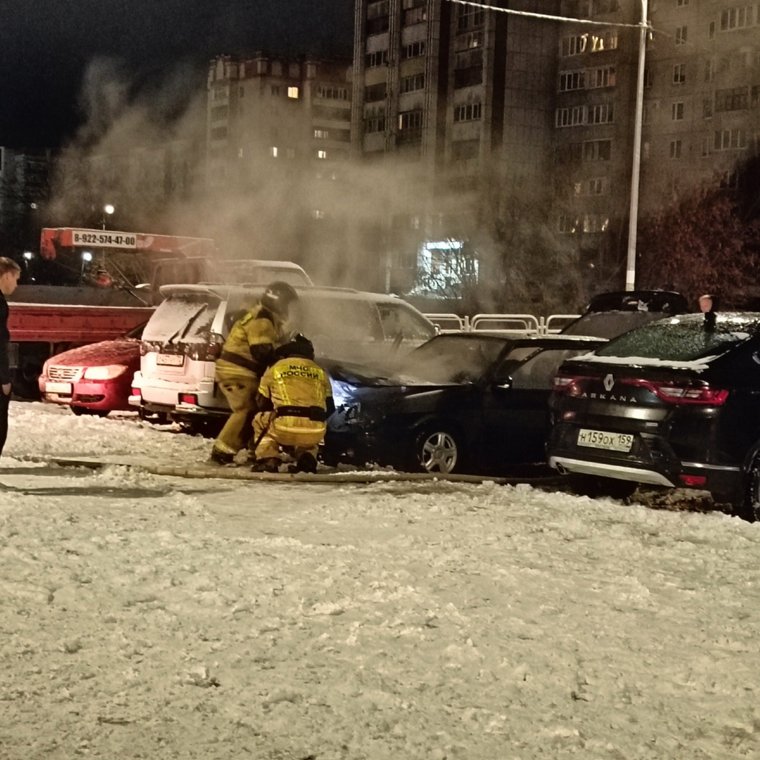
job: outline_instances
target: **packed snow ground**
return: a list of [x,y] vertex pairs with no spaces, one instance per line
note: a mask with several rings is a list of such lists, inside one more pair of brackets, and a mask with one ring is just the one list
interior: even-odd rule
[[702,759],[760,757],[760,593],[758,586],[760,528],[720,514],[669,512],[511,486],[444,483],[294,484],[165,478],[118,465],[99,470],[61,470],[29,458],[86,455],[189,465],[207,458],[210,442],[128,419],[88,419],[41,404],[13,404],[9,441],[0,464],[0,756],[5,760],[93,758],[324,760],[497,760],[517,758]]

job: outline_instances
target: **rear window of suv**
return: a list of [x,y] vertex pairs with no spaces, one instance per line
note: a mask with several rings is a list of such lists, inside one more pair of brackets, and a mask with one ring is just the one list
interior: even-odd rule
[[602,357],[635,357],[677,361],[691,361],[724,354],[735,345],[746,340],[758,330],[757,316],[749,317],[738,315],[718,315],[714,329],[706,329],[704,317],[701,313],[659,320],[619,336],[603,347],[596,350],[596,355]]
[[219,306],[220,300],[210,294],[185,294],[168,298],[159,305],[147,324],[143,333],[142,340],[170,344],[175,342],[196,343],[206,342],[209,338],[213,321]]

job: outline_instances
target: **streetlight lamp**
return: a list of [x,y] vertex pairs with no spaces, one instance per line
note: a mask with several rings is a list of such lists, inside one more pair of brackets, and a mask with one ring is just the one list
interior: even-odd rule
[[102,224],[102,229],[105,230],[106,228],[106,217],[114,214],[115,210],[115,206],[109,203],[108,203],[103,206],[102,212],[103,210],[102,220],[101,218]]
[[638,68],[637,75],[631,175],[627,258],[625,290],[630,291],[635,288],[636,264],[637,223],[639,199],[643,106],[646,46],[648,31],[648,0],[640,0],[641,6],[641,20],[639,26]]

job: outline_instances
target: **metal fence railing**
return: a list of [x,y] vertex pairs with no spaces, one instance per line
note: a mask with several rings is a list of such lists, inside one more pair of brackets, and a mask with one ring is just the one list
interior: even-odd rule
[[541,335],[558,333],[567,324],[580,315],[574,314],[554,314],[546,317],[529,314],[487,313],[478,314],[471,316],[462,316],[452,313],[426,313],[425,316],[438,326],[442,332],[463,331],[493,330],[519,333],[527,335]]

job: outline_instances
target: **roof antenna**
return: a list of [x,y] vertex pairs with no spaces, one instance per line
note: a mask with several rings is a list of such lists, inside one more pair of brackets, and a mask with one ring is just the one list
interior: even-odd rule
[[698,299],[700,310],[704,315],[704,331],[709,332],[715,331],[716,317],[717,297],[712,294],[703,294]]

